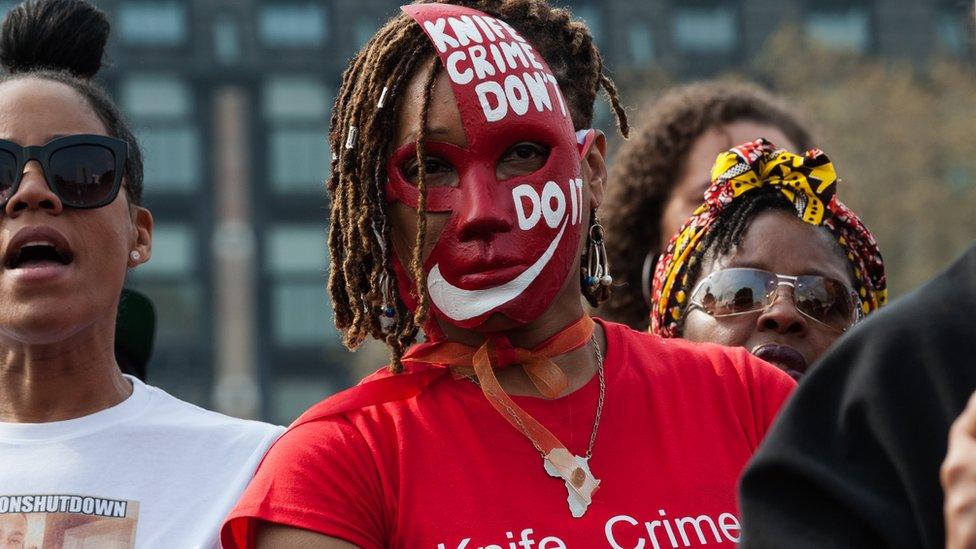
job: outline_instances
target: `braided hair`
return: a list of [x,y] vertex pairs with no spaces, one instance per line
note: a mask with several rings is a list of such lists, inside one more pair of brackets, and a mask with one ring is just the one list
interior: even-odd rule
[[[402,371],[400,357],[414,341],[429,312],[420,249],[427,231],[424,145],[431,94],[441,64],[434,62],[426,77],[422,100],[421,127],[417,137],[418,175],[418,231],[408,268],[418,287],[415,314],[410,314],[402,300],[394,297],[394,303],[386,303],[382,283],[388,281],[393,296],[399,295],[393,268],[391,229],[385,201],[386,164],[404,90],[409,81],[435,53],[420,25],[403,13],[390,19],[362,48],[345,70],[332,112],[330,142],[332,155],[331,176],[326,185],[332,197],[328,243],[331,263],[328,285],[337,327],[343,332],[344,344],[353,350],[368,336],[385,341],[391,350],[393,372]],[[540,52],[556,77],[577,130],[591,126],[595,96],[602,86],[615,112],[620,132],[626,136],[629,128],[613,82],[603,73],[603,60],[585,23],[573,20],[568,10],[550,7],[545,0],[439,0],[445,3],[467,6],[508,22]],[[378,313],[385,306],[396,310],[385,329]]]

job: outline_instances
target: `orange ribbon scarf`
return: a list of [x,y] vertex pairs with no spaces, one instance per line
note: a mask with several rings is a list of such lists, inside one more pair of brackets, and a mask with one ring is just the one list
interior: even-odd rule
[[[591,337],[594,323],[590,316],[585,316],[530,351],[514,348],[504,336],[487,342],[478,348],[448,341],[425,343],[413,346],[403,358],[407,370],[401,374],[385,374],[335,394],[310,408],[291,424],[291,428],[307,423],[370,406],[412,398],[453,369],[456,374],[465,375],[465,371],[473,371],[486,396],[495,408],[511,422],[513,416],[507,411],[506,404],[513,410],[521,410],[500,387],[491,369],[496,365],[503,367],[520,363],[540,392],[548,398],[554,398],[568,386],[564,373],[549,359],[581,347]],[[538,438],[540,451],[559,444],[557,438],[542,427]],[[527,424],[539,424],[533,419]],[[522,410],[523,417],[530,417]]]
[[374,405],[412,398],[451,370],[457,375],[464,376],[473,372],[489,403],[545,456],[554,449],[565,448],[558,438],[515,403],[498,382],[493,369],[520,364],[541,394],[547,398],[556,398],[569,386],[565,373],[549,359],[583,347],[593,334],[593,319],[584,314],[579,320],[530,350],[513,347],[505,336],[492,337],[478,348],[449,341],[422,343],[411,348],[402,359],[408,370],[402,374],[385,376],[366,382],[331,396],[308,410],[292,423],[292,427]]
[[403,363],[420,362],[452,367],[457,375],[466,376],[472,371],[488,401],[511,425],[524,434],[543,455],[549,454],[553,449],[566,447],[552,433],[515,403],[498,382],[493,369],[520,364],[532,382],[544,397],[554,399],[568,387],[568,381],[562,370],[550,359],[581,347],[592,337],[594,322],[589,316],[585,315],[576,322],[530,350],[513,347],[505,336],[491,337],[478,348],[454,342],[440,342],[417,346],[406,353],[402,359]]
[[291,428],[369,406],[412,398],[451,371],[463,377],[473,372],[487,400],[509,423],[530,440],[543,457],[546,470],[549,474],[563,479],[569,492],[570,509],[574,517],[581,517],[591,502],[591,496],[601,482],[594,478],[587,465],[588,457],[575,456],[546,428],[517,405],[499,384],[493,369],[520,364],[543,396],[552,399],[562,393],[568,385],[565,373],[550,359],[582,347],[593,336],[594,322],[589,316],[585,316],[531,350],[515,348],[504,335],[492,337],[478,348],[448,341],[425,343],[412,347],[402,359],[406,368],[403,374],[386,374],[336,394],[314,406],[293,422]]

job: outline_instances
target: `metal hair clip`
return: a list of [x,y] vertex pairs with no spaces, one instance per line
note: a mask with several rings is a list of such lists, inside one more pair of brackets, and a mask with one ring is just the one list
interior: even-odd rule
[[381,329],[384,334],[388,334],[392,332],[397,323],[397,313],[394,306],[395,302],[389,279],[385,272],[381,274],[380,281],[381,290],[383,301],[378,313],[378,319]]
[[355,145],[356,138],[357,132],[357,128],[351,125],[349,128],[349,131],[345,145],[345,149],[353,149]]
[[384,87],[381,93],[381,95],[378,101],[377,107],[379,108],[383,108],[385,104],[385,100],[387,95],[388,89],[388,87]]
[[385,254],[386,248],[386,244],[380,227],[377,227],[377,223],[376,225],[375,221],[372,225],[372,229],[377,240],[378,245],[381,249],[381,252]]

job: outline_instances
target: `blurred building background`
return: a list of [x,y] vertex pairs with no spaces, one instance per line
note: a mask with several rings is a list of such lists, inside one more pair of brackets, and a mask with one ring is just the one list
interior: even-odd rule
[[[187,400],[234,414],[288,423],[307,406],[354,381],[355,356],[341,348],[325,290],[327,199],[322,183],[330,170],[326,138],[333,95],[346,62],[400,4],[387,0],[96,0],[114,23],[108,68],[100,74],[137,130],[146,160],[146,201],[156,219],[152,260],[132,274],[129,284],[151,295],[159,311],[157,342],[149,373],[150,381]],[[877,75],[875,87],[850,92],[870,103],[902,70],[924,91],[899,97],[945,106],[944,100],[926,95],[925,86],[956,90],[958,108],[968,108],[973,64],[972,0],[605,0],[569,3],[577,15],[589,23],[638,123],[641,105],[672,83],[730,74],[758,80],[794,98],[825,135],[825,143],[873,141],[879,130],[852,123],[848,111],[822,110],[821,97],[849,97],[846,86],[865,85],[862,70]],[[914,268],[920,259],[910,246],[941,245],[933,259],[893,283],[896,295],[928,276],[976,236],[972,220],[959,242],[941,244],[938,232],[893,254],[882,237],[882,251]],[[954,196],[973,209],[974,155],[962,150],[941,160],[947,171],[936,180],[967,194]],[[959,131],[975,144],[976,110],[951,110],[946,116],[964,119]],[[873,176],[868,172],[859,178],[873,180],[895,196],[898,174]],[[873,205],[877,187],[863,187],[854,205]],[[888,158],[858,159],[852,150],[849,162],[897,163],[898,150]],[[881,236],[899,234],[904,213],[897,215]],[[938,65],[955,76],[940,79],[926,71]],[[601,103],[597,111],[600,126],[609,124],[608,108]],[[867,216],[869,225],[889,223],[883,212]],[[904,146],[924,148],[909,132]],[[842,131],[830,131],[831,121],[848,123]],[[367,362],[379,367],[375,352]],[[5,12],[14,2],[0,2]]]

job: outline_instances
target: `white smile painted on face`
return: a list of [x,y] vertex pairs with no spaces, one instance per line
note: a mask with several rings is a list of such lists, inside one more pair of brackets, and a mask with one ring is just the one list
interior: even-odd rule
[[521,295],[525,290],[542,272],[555,254],[568,222],[568,215],[564,220],[558,233],[542,255],[528,268],[509,282],[494,287],[477,290],[468,290],[456,287],[444,279],[437,263],[430,271],[427,278],[428,293],[435,306],[449,318],[456,321],[462,321],[477,317],[493,310]]

